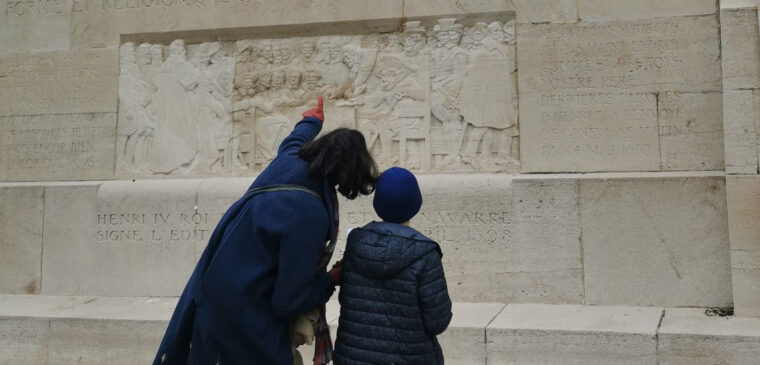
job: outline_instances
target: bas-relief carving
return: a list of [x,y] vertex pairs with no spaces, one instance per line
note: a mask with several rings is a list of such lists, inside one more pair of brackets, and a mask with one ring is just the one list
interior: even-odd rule
[[429,32],[419,21],[407,22],[403,32],[357,36],[329,36],[282,39],[239,40],[233,45],[210,42],[186,46],[181,39],[173,41],[164,60],[164,46],[124,43],[121,50],[119,135],[119,164],[121,173],[178,175],[218,173],[240,175],[261,170],[276,154],[277,148],[304,110],[312,105],[320,94],[326,97],[327,128],[348,127],[360,130],[381,167],[399,165],[416,170],[459,171],[518,171],[519,130],[518,126],[514,21],[475,24],[467,28],[452,19],[441,19]]

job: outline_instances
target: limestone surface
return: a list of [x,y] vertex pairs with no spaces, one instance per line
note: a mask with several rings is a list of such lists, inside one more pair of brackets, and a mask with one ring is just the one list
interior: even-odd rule
[[656,356],[656,332],[663,308],[623,307],[598,307],[563,305],[509,304],[487,328],[488,347],[488,363],[518,363],[588,364],[593,363],[618,364],[654,364]]
[[737,316],[748,317],[760,317],[760,224],[760,177],[754,176],[727,176],[726,183],[728,206],[728,216],[729,234],[731,245],[731,259],[734,305]]
[[42,231],[42,216],[44,189],[40,187],[8,187],[0,189],[0,293],[23,294],[34,294],[39,292],[41,279]]
[[116,113],[118,63],[116,61],[118,54],[117,49],[89,49],[77,51],[57,51],[23,54],[17,54],[0,56],[0,101],[0,116],[17,115],[65,114],[104,112]]
[[731,287],[725,284],[731,281],[727,219],[725,200],[725,179],[720,176],[686,177],[664,178],[581,179],[581,206],[586,303],[601,305],[710,306],[729,306],[732,302]]
[[114,134],[116,126],[116,113],[87,113],[85,114],[54,114],[23,116],[0,116],[0,149],[4,150],[0,155],[0,181],[38,181],[55,180],[112,179],[114,175],[113,169],[114,161]]
[[[717,15],[705,16],[686,16],[560,24],[519,24],[518,31],[521,139],[521,165],[524,172],[655,171],[682,164],[684,168],[709,170],[722,159],[719,149],[710,147],[692,160],[680,161],[666,160],[665,166],[660,166],[661,145],[660,136],[669,133],[657,127],[669,123],[659,119],[660,97],[665,92],[699,93],[721,90],[720,41],[717,34],[718,24]],[[721,102],[704,103],[709,115],[721,112]],[[694,141],[678,141],[676,149],[687,149]],[[667,146],[667,152],[673,151],[674,146]]]
[[659,331],[658,364],[698,365],[717,364],[747,365],[755,364],[760,356],[760,319],[752,318],[734,318],[708,317],[702,309],[675,309],[666,309]]

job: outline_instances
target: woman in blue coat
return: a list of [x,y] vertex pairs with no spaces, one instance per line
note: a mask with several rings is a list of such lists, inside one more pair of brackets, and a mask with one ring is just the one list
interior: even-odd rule
[[229,208],[217,226],[179,301],[153,364],[293,364],[289,330],[289,319],[324,305],[335,289],[339,268],[327,272],[317,264],[325,259],[325,243],[337,235],[337,191],[349,199],[373,192],[377,169],[360,132],[346,129],[338,129],[312,141],[321,130],[324,118],[321,97],[317,107],[304,113],[304,117],[280,146],[276,157],[255,180],[246,194]]

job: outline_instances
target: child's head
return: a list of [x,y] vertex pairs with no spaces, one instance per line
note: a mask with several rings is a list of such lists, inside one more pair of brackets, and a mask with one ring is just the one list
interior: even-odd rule
[[385,221],[395,223],[404,223],[408,221],[418,213],[422,204],[422,198],[418,183],[414,175],[408,170],[398,167],[392,167],[381,174],[376,184],[373,202],[373,205],[377,215]]

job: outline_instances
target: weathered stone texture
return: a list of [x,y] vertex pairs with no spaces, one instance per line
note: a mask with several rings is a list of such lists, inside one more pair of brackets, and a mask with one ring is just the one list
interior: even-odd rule
[[754,88],[760,87],[760,63],[756,57],[760,52],[760,33],[758,29],[758,13],[756,9],[730,9],[720,11],[721,33],[721,53],[723,80],[723,89],[728,90]]
[[486,348],[486,326],[504,309],[505,305],[500,303],[454,303],[452,309],[453,317],[448,329],[437,337],[443,350],[445,359],[447,363],[467,365],[474,365],[485,364],[487,355]]
[[75,318],[71,319],[50,319],[50,330],[51,336],[49,354],[49,364],[112,364],[144,364],[151,363],[155,356],[155,352],[160,343],[167,326],[167,321],[112,320],[82,319]]
[[733,318],[707,317],[703,309],[674,309],[666,309],[658,334],[658,364],[669,365],[705,365],[720,364],[743,365],[756,364],[760,356],[760,319],[750,318]]
[[546,22],[559,23],[574,22],[578,21],[578,9],[577,0],[517,0],[517,20],[521,23],[542,23]]
[[515,11],[515,0],[472,0],[468,1],[448,0],[430,0],[426,1],[403,1],[403,16],[409,19],[417,17],[437,17],[463,15],[475,13],[503,13]]
[[[660,166],[661,147],[658,141],[658,96],[665,92],[704,92],[721,90],[720,47],[717,16],[670,17],[641,20],[629,20],[566,24],[518,24],[518,52],[521,124],[521,160],[523,172],[655,171],[670,168]],[[711,147],[699,161],[667,161],[668,165],[680,165],[691,168],[704,163],[707,170],[723,158]],[[708,116],[720,111],[720,103],[710,103],[704,108],[710,108]]]
[[45,318],[36,318],[8,317],[0,316],[0,363],[7,364],[19,364],[42,365],[48,364],[48,343],[50,339],[50,327],[49,320]]
[[723,113],[725,157],[725,169],[727,174],[758,174],[758,159],[760,155],[760,142],[758,130],[760,123],[758,108],[760,104],[760,93],[754,90],[724,90],[723,95]]
[[194,211],[198,182],[110,182],[99,185],[90,185],[46,188],[44,253],[43,258],[43,293],[53,295],[157,296],[176,296],[180,294],[196,262],[196,246],[207,241],[221,214],[206,211],[202,205]]
[[581,179],[581,210],[583,233],[586,303],[600,305],[712,306],[726,306],[732,303],[731,287],[725,284],[731,281],[724,178],[719,176],[692,177],[597,179]]
[[70,29],[72,4],[70,0],[32,1],[8,0],[2,3],[0,14],[0,54],[4,54],[35,51],[62,50],[69,48]]
[[743,317],[760,317],[760,223],[760,177],[754,176],[727,176],[726,181],[728,208],[728,224],[731,249],[731,258],[734,306],[736,314]]
[[563,305],[510,304],[502,312],[487,328],[488,363],[573,364],[603,363],[608,364],[654,364],[656,355],[656,330],[662,312],[662,308],[606,307],[598,307]]
[[212,1],[150,0],[145,1],[127,0],[76,0],[72,16],[72,35],[71,42],[73,47],[98,47],[118,45],[119,34],[170,32],[204,30],[244,27],[267,27],[284,31],[288,25],[312,25],[311,29],[323,27],[327,24],[351,21],[356,29],[367,29],[374,21],[381,22],[384,30],[390,30],[393,23],[402,17],[402,0],[366,1],[349,1],[333,0],[313,2],[305,2],[297,0],[275,1]]
[[669,0],[665,1],[655,0],[578,0],[578,10],[580,20],[585,21],[619,20],[624,19],[648,19],[661,17],[682,16],[713,14],[717,12],[717,1],[711,0]]
[[75,51],[58,51],[0,56],[0,101],[0,116],[14,115],[67,114],[101,112],[116,112],[118,63],[118,51],[114,49],[91,49]]
[[0,181],[91,180],[113,178],[114,160],[114,133],[116,121],[114,113],[89,113],[87,114],[57,114],[26,116],[0,116]]
[[42,233],[43,187],[2,187],[0,191],[0,293],[23,294],[39,293],[41,273],[40,269],[42,253]]
[[723,96],[718,92],[711,93],[661,93],[658,98],[658,126],[660,141],[660,160],[662,170],[724,170],[724,142],[722,110]]
[[655,94],[577,94],[573,95],[548,93],[540,96],[522,96],[520,102],[522,126],[521,156],[523,171],[589,171],[658,171],[660,158],[657,124],[657,103]]

